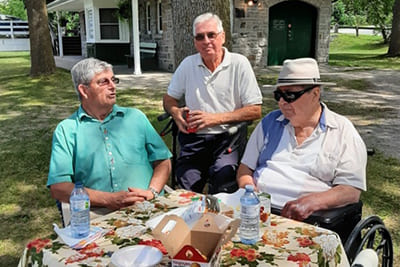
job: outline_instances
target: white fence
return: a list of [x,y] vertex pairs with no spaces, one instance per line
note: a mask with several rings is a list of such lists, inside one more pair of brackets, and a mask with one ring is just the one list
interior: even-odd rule
[[25,51],[30,50],[29,37],[29,29],[27,21],[13,20],[0,20],[0,51]]

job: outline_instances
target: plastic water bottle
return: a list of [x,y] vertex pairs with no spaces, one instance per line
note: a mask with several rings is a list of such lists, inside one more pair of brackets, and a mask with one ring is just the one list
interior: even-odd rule
[[89,196],[87,192],[84,188],[82,182],[76,182],[73,191],[71,192],[70,199],[71,223],[71,229],[72,237],[77,238],[82,238],[87,237],[90,231],[90,201]]
[[241,206],[241,212],[240,219],[241,217],[241,222],[239,230],[239,236],[242,243],[247,244],[255,244],[259,239],[260,210],[260,202],[257,196],[254,191],[254,187],[251,185],[245,185],[245,191],[244,195],[240,198]]

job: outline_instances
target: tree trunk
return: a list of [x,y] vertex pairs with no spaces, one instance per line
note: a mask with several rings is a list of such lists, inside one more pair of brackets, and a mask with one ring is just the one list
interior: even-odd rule
[[395,0],[393,7],[393,13],[392,28],[390,42],[388,52],[388,56],[392,57],[396,56],[400,56],[400,0]]
[[385,25],[381,25],[383,24],[379,25],[381,32],[384,42],[384,44],[387,44],[388,42],[388,38]]
[[187,56],[196,52],[193,39],[193,20],[199,15],[203,13],[210,12],[217,14],[221,18],[226,37],[226,41],[224,46],[230,49],[231,47],[230,11],[230,0],[209,1],[197,0],[184,1],[180,0],[172,0],[171,2],[173,27],[174,41],[175,65],[178,66],[181,61]]
[[30,43],[31,67],[30,76],[36,76],[54,73],[56,68],[54,59],[53,54],[48,22],[47,9],[45,0],[31,0],[25,1],[27,10],[29,29]]

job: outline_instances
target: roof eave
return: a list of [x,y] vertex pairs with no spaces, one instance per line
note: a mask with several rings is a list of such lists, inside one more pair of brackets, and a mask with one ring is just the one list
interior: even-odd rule
[[47,10],[48,12],[63,11],[77,11],[75,12],[83,11],[84,9],[84,1],[82,0],[56,0],[48,4],[47,5]]

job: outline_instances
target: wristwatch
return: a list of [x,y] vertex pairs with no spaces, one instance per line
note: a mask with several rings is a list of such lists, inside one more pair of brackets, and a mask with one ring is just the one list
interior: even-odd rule
[[154,197],[154,199],[158,198],[159,194],[159,192],[154,188],[150,186],[150,187],[147,189],[151,191]]

